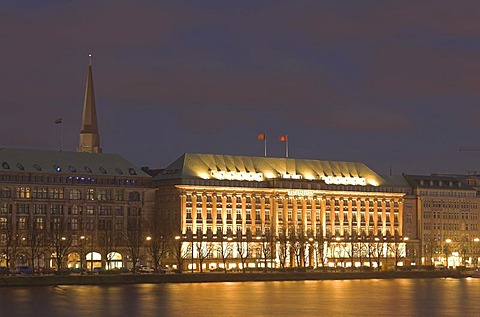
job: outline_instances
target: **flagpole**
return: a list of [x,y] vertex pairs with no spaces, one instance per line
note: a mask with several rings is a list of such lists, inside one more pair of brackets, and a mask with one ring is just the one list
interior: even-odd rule
[[266,158],[267,154],[267,138],[265,133],[264,142],[264,155]]
[[286,140],[285,139],[286,149],[286,158],[288,158],[288,136],[289,135],[285,134]]
[[62,116],[62,120],[60,124],[61,126],[61,144],[60,151],[63,151],[63,145],[64,133],[63,122],[63,118]]

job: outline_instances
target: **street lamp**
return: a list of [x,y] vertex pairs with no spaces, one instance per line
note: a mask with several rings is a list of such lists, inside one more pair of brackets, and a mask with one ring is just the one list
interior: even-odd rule
[[[149,243],[152,239],[152,238],[151,236],[147,236],[146,238],[147,244],[147,254],[150,253],[150,247],[149,249],[150,245]],[[150,267],[152,266],[151,264]]]
[[[403,241],[405,242],[405,261],[408,262],[409,262],[408,251],[408,245],[409,237],[403,237]],[[412,263],[408,263],[409,267],[411,264]]]
[[83,236],[80,236],[81,243],[81,247],[80,262],[80,267],[81,275],[83,275],[83,269],[84,247],[85,236],[81,235]]

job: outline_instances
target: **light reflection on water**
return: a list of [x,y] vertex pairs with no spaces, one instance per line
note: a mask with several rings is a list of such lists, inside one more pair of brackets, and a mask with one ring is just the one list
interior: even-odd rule
[[395,280],[370,280],[271,282],[174,284],[148,284],[121,286],[75,286],[0,288],[0,316],[87,316],[91,317],[124,316],[389,316],[480,316],[480,279],[397,279]]

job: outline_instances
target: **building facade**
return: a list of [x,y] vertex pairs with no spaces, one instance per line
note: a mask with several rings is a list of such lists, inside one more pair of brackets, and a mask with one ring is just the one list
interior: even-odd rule
[[407,179],[412,186],[418,211],[417,215],[418,233],[421,243],[421,263],[425,265],[432,265],[453,267],[460,266],[478,266],[480,236],[479,231],[479,214],[477,190],[466,182],[462,177],[406,175]]
[[158,188],[157,209],[166,215],[166,220],[177,233],[177,239],[182,241],[185,259],[185,269],[200,270],[217,268],[316,267],[385,266],[389,262],[399,265],[405,264],[404,207],[404,196],[410,193],[409,184],[401,177],[381,177],[362,163],[338,162],[276,158],[197,154],[185,154],[155,177],[154,184]]

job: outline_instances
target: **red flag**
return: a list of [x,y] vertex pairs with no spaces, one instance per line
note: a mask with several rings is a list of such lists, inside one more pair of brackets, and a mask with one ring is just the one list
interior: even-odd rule
[[282,142],[286,142],[287,140],[287,135],[282,135],[279,137],[279,141]]
[[262,134],[258,134],[257,137],[258,140],[265,140],[265,135],[263,132]]

